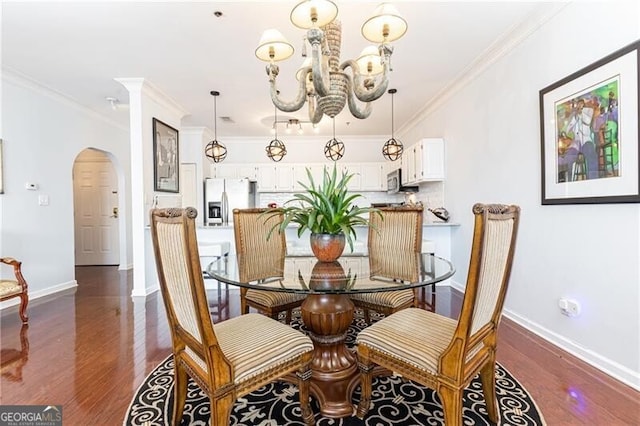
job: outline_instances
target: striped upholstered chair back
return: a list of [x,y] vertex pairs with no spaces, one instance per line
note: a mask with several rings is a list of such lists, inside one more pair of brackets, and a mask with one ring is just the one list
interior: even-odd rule
[[[369,215],[370,226],[368,232],[368,239],[369,265],[372,279],[392,277],[403,281],[414,282],[418,280],[417,268],[416,264],[419,260],[417,256],[421,252],[423,212],[422,206],[380,207],[380,214],[373,212]],[[371,322],[370,309],[386,315],[388,315],[414,305],[416,300],[416,291],[412,289],[405,289],[396,291],[358,294],[351,295],[351,299],[357,308],[363,309],[366,321]],[[398,253],[408,253],[403,255]]]
[[520,209],[516,206],[475,204],[473,208],[475,222],[472,249],[462,310],[457,333],[469,336],[468,352],[476,350],[474,343],[480,344],[485,337],[495,333],[500,319],[510,275],[516,240]]
[[165,419],[166,424],[181,424],[188,391],[187,385],[189,376],[210,398],[210,425],[215,426],[230,425],[230,411],[236,399],[257,389],[272,381],[296,375],[302,419],[306,425],[314,425],[313,414],[309,405],[309,368],[313,351],[313,343],[308,337],[288,326],[263,315],[248,314],[226,320],[214,325],[210,317],[198,250],[195,226],[196,210],[190,207],[185,209],[155,209],[151,211],[151,232],[158,275],[169,323],[172,338],[174,362],[173,419]]
[[193,207],[184,209],[156,209],[151,211],[151,232],[159,282],[170,326],[176,359],[187,358],[191,363],[200,364],[201,360],[194,353],[204,354],[204,348],[212,344],[217,344],[209,314],[203,278],[201,273],[195,231],[195,219],[197,212]]
[[384,207],[379,209],[381,214],[371,213],[369,219],[371,225],[368,232],[368,247],[369,253],[373,251],[377,253],[402,252],[412,251],[416,253],[420,253],[422,241],[423,206],[400,206],[398,207]]
[[457,321],[437,313],[415,308],[410,308],[394,313],[360,332],[356,339],[361,377],[362,395],[357,411],[357,416],[364,419],[372,403],[372,381],[374,365],[378,365],[436,390],[443,406],[445,424],[453,426],[462,425],[462,404],[464,390],[476,375],[480,374],[485,399],[487,416],[492,423],[498,423],[498,414],[495,383],[495,366],[498,324],[500,320],[512,265],[520,213],[520,208],[514,205],[476,204],[473,208],[475,224],[467,280],[461,313]]
[[242,255],[248,253],[267,252],[283,256],[286,254],[286,238],[284,233],[280,233],[276,231],[272,232],[267,240],[267,236],[274,225],[281,223],[283,219],[283,214],[275,212],[267,214],[263,214],[269,209],[261,208],[253,208],[249,209],[234,209],[233,214],[236,249],[237,255]]
[[[265,280],[281,276],[284,269],[284,258],[286,254],[286,240],[285,233],[272,229],[283,221],[283,213],[272,209],[256,208],[248,209],[234,209],[233,214],[235,242],[240,268],[240,280],[245,282]],[[250,307],[277,319],[280,312],[285,312],[287,323],[291,321],[292,309],[299,307],[304,299],[304,295],[290,293],[242,288],[240,289],[241,307],[241,313],[248,313]]]

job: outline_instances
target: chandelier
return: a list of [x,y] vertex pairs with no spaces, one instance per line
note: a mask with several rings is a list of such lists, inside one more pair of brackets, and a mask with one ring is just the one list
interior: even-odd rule
[[372,112],[371,102],[382,96],[386,90],[391,69],[390,60],[394,48],[389,43],[402,37],[407,29],[407,23],[392,5],[384,3],[376,8],[373,15],[362,25],[361,32],[366,39],[380,45],[367,47],[356,60],[350,59],[340,63],[341,33],[341,24],[337,19],[338,9],[335,3],[329,0],[305,0],[295,6],[290,15],[291,22],[297,27],[308,30],[303,43],[302,56],[307,58],[307,45],[311,50],[311,57],[306,60],[296,74],[299,84],[298,94],[293,101],[286,101],[280,98],[276,84],[279,68],[276,62],[287,59],[293,55],[294,48],[279,31],[272,29],[266,30],[262,36],[255,53],[258,58],[268,63],[266,70],[269,77],[271,97],[274,105],[281,111],[292,112],[300,110],[307,101],[308,105],[309,120],[314,124],[320,122],[324,114],[334,119],[348,103],[351,114],[357,118],[363,119],[368,117]]

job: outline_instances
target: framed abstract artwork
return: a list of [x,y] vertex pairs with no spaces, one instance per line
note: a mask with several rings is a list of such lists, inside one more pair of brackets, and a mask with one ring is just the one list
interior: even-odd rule
[[542,204],[579,204],[640,202],[640,188],[639,135],[638,118],[640,103],[639,90],[640,40],[629,45],[545,88],[540,91]]
[[154,175],[154,191],[179,193],[179,135],[177,130],[153,117],[153,153]]

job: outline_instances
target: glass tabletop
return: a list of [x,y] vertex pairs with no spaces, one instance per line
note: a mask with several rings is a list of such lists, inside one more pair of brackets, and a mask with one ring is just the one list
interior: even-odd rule
[[335,262],[318,262],[314,256],[285,256],[269,253],[236,256],[234,255],[222,256],[209,263],[206,269],[207,276],[222,282],[242,287],[263,290],[309,294],[320,293],[338,294],[347,293],[367,293],[396,290],[419,287],[440,282],[452,276],[456,270],[449,260],[430,254],[394,252],[381,255],[343,256]]

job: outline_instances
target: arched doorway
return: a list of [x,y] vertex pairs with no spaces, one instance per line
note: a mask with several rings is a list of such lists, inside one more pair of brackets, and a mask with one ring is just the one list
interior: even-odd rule
[[119,265],[120,261],[119,226],[119,214],[118,179],[115,168],[109,156],[103,151],[90,148],[84,150],[77,156],[73,166],[75,257],[75,266],[94,265]]

